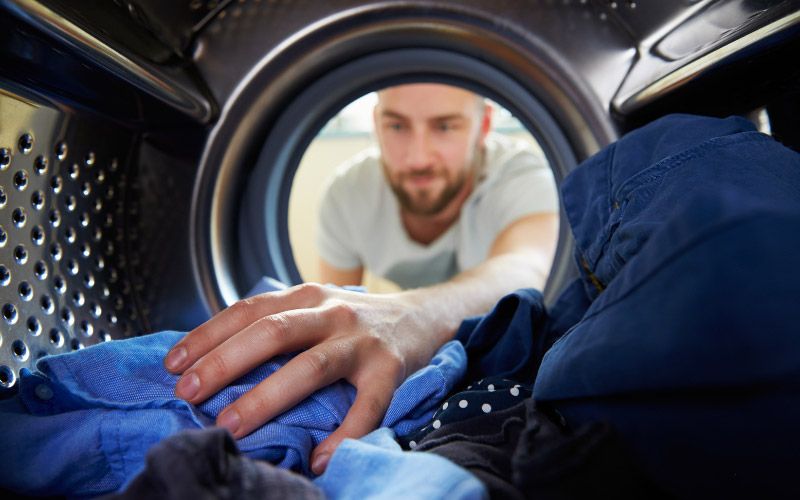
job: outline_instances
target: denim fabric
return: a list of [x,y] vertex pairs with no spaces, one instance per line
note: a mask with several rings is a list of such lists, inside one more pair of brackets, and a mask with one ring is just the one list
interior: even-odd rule
[[465,382],[472,383],[487,377],[507,378],[530,383],[537,370],[539,361],[553,340],[546,335],[543,327],[547,319],[541,292],[534,289],[520,289],[502,298],[488,314],[469,318],[463,321],[456,334],[456,340],[462,342],[467,352],[468,364]]
[[[0,469],[0,486],[16,491],[37,494],[93,495],[116,490],[143,468],[148,447],[182,429],[208,427],[221,410],[285,363],[291,356],[278,357],[247,374],[198,407],[175,398],[173,392],[177,377],[166,372],[162,364],[165,354],[184,334],[176,332],[163,332],[132,339],[104,343],[67,354],[42,358],[37,364],[38,373],[24,372],[20,379],[20,392],[16,397],[0,403],[0,423],[15,432],[0,433],[0,462],[15,465]],[[298,405],[238,441],[237,445],[244,455],[309,474],[309,452],[340,424],[355,398],[355,388],[343,381],[320,390]],[[413,375],[398,388],[382,424],[402,435],[423,425],[430,417],[440,401],[463,375],[466,363],[463,347],[455,340],[443,346],[429,365]]]
[[[598,281],[591,289],[594,297],[642,247],[655,231],[689,201],[700,198],[715,199],[728,193],[749,205],[761,200],[765,208],[796,207],[800,201],[800,191],[796,153],[781,146],[769,137],[757,132],[749,121],[735,116],[724,120],[685,115],[672,115],[625,136],[590,159],[564,182],[562,193],[566,212],[576,240],[581,272],[592,275],[586,282]],[[695,220],[695,214],[678,215],[692,226],[715,223],[728,215],[722,214],[703,220]]]
[[441,499],[477,500],[489,497],[482,483],[466,470],[437,455],[402,451],[396,441],[394,432],[387,428],[381,428],[358,440],[347,439],[343,441],[332,456],[325,472],[313,482],[322,489],[328,498],[344,500],[348,499],[359,500],[366,498],[378,500],[411,499],[430,500]]
[[736,117],[723,120],[677,115],[660,120],[624,137],[579,167],[563,184],[563,200],[577,243],[577,255],[587,295],[594,299],[584,315],[544,356],[534,387],[534,398],[557,408],[572,426],[595,420],[612,422],[648,474],[666,490],[683,497],[800,497],[800,486],[794,477],[800,466],[800,433],[795,429],[800,418],[800,329],[796,318],[800,297],[800,268],[796,265],[800,239],[800,156],[754,130],[750,123]]

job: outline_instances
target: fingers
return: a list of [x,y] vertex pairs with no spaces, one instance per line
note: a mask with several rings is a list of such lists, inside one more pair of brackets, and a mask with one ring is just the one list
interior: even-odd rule
[[390,404],[397,384],[391,374],[382,373],[375,376],[357,388],[357,395],[353,405],[339,428],[318,445],[312,454],[311,461],[311,467],[313,472],[318,475],[323,473],[334,451],[344,438],[360,438],[375,429],[379,426]]
[[314,284],[305,284],[284,291],[268,293],[242,300],[225,309],[191,332],[173,347],[165,358],[165,368],[172,373],[181,373],[219,345],[260,319],[281,312],[295,309],[312,307],[319,304],[324,298],[325,288]]
[[379,425],[391,400],[394,390],[406,373],[408,358],[404,340],[400,342],[396,334],[398,317],[405,318],[403,307],[376,298],[342,291],[331,291],[318,285],[309,284],[240,301],[191,332],[172,349],[164,361],[168,371],[182,374],[175,388],[175,395],[196,405],[265,361],[277,355],[307,349],[231,404],[217,416],[217,425],[227,428],[238,440],[276,416],[291,408],[314,392],[341,379],[349,380],[357,389],[356,400],[339,428],[317,447],[313,454],[312,469],[321,474],[337,445],[346,437],[361,437]]
[[304,309],[275,314],[259,319],[206,354],[184,372],[176,385],[175,392],[176,396],[195,404],[202,402],[230,383],[276,355],[306,348],[319,342],[330,326],[326,319],[327,315],[325,310],[315,309]]
[[346,341],[326,343],[297,355],[284,366],[241,397],[222,412],[217,419],[217,425],[227,428],[237,438],[245,436],[269,420],[297,404],[317,390],[345,377],[352,357],[352,345]]

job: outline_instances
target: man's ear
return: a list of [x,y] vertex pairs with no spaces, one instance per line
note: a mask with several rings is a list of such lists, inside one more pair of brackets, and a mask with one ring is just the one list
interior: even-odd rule
[[488,102],[484,101],[482,117],[479,134],[479,141],[482,145],[486,137],[491,130],[492,126],[493,114],[493,106]]
[[380,103],[376,103],[372,110],[373,126],[373,132],[376,138],[380,141],[381,136],[379,122],[379,109]]
[[372,107],[372,127],[375,132],[375,136],[380,136],[380,125],[378,122],[378,116],[380,113],[380,109],[381,103],[379,102]]

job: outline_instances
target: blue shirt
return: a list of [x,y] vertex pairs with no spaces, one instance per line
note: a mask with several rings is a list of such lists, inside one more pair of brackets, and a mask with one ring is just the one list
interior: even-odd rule
[[[15,431],[0,433],[0,462],[14,465],[0,469],[0,485],[15,491],[40,495],[94,495],[117,490],[142,469],[147,450],[158,441],[183,429],[211,426],[220,411],[284,364],[291,356],[276,357],[236,381],[202,404],[195,406],[176,398],[173,392],[177,377],[163,369],[163,359],[167,352],[184,334],[179,332],[164,332],[125,340],[104,343],[71,353],[43,358],[37,364],[37,372],[24,371],[20,377],[20,394],[0,403],[0,420],[4,428]],[[316,392],[294,408],[282,414],[236,443],[244,455],[309,474],[309,456],[312,449],[338,427],[355,399],[355,389],[348,383],[341,381]],[[398,388],[381,425],[402,436],[421,426],[430,418],[438,403],[464,375],[466,356],[462,346],[454,341],[443,346],[429,365],[413,375]]]
[[478,500],[488,498],[486,487],[471,473],[447,459],[432,453],[402,452],[391,429],[381,428],[357,440],[345,439],[333,454],[325,472],[313,481],[330,499],[359,499],[369,498],[373,500],[401,498],[405,500],[418,499]]

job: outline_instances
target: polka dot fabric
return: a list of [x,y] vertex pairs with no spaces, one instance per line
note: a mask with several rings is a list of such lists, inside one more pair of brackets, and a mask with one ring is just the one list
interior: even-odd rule
[[479,381],[467,387],[467,389],[452,396],[440,405],[434,414],[429,423],[417,431],[397,439],[404,449],[414,449],[418,443],[429,433],[445,425],[474,417],[509,408],[530,397],[532,393],[530,386],[521,384],[512,380],[496,377],[490,377]]

